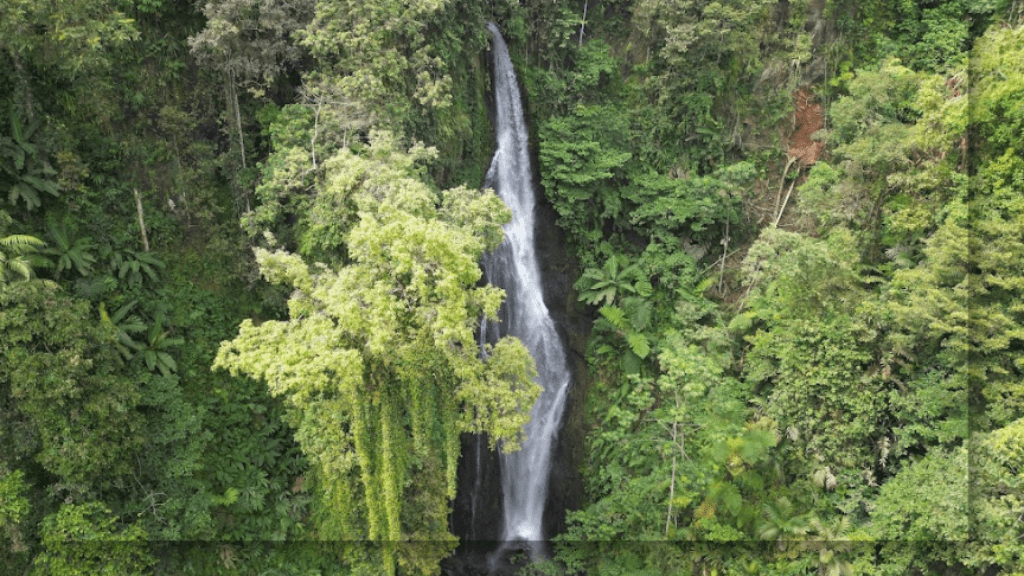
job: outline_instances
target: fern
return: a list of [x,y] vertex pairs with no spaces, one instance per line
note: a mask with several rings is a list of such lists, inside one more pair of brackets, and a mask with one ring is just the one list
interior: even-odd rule
[[47,227],[50,238],[54,240],[54,246],[44,250],[44,252],[57,257],[55,275],[58,279],[63,271],[74,269],[82,276],[87,276],[97,259],[89,251],[94,248],[91,238],[87,237],[78,238],[72,241],[69,236],[67,229],[62,225],[57,225],[51,222]]
[[645,335],[637,332],[631,332],[627,334],[626,338],[632,352],[636,354],[641,360],[647,357],[651,350],[650,343]]
[[55,197],[60,195],[60,190],[56,183],[48,179],[58,174],[43,157],[36,145],[31,141],[40,125],[39,120],[34,120],[24,127],[20,116],[13,107],[10,116],[11,137],[0,137],[0,168],[13,182],[8,191],[8,202],[13,205],[22,200],[29,210],[39,207],[41,203],[39,193],[44,192]]
[[141,252],[129,249],[117,250],[109,245],[104,245],[100,251],[100,256],[108,262],[108,271],[119,280],[126,282],[129,288],[139,287],[147,280],[153,283],[159,282],[159,271],[166,267],[165,263],[149,252]]
[[158,371],[165,377],[177,372],[177,365],[173,358],[168,352],[173,347],[181,346],[185,340],[181,338],[170,338],[168,332],[163,330],[164,314],[158,314],[153,325],[149,331],[146,346],[140,349],[143,360],[150,371]]
[[642,331],[647,329],[650,325],[653,308],[653,304],[648,300],[638,297],[631,297],[623,300],[623,306],[628,314],[631,326],[635,330]]
[[29,281],[34,278],[34,268],[47,267],[52,265],[47,259],[38,253],[39,248],[45,247],[45,242],[29,235],[16,234],[0,238],[0,283],[6,283],[15,280]]
[[606,305],[599,309],[599,314],[615,328],[619,330],[624,330],[628,327],[624,311],[619,307],[611,305]]
[[142,333],[145,329],[145,325],[136,315],[128,316],[129,312],[135,307],[138,301],[133,301],[118,309],[112,316],[108,314],[104,303],[100,303],[99,307],[101,322],[111,326],[115,331],[115,348],[125,361],[131,360],[137,352],[143,349],[143,345],[132,338],[131,334]]

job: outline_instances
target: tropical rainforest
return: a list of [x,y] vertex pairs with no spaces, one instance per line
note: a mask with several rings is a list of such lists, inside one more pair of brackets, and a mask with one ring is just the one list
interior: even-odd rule
[[518,340],[506,337],[481,354],[476,335],[482,317],[494,318],[504,294],[481,280],[480,257],[500,244],[510,211],[482,182],[493,148],[488,20],[502,28],[522,84],[539,187],[559,229],[568,312],[586,320],[576,387],[580,495],[546,561],[520,563],[518,573],[561,575],[1024,575],[1024,3],[1017,0],[170,0],[4,0],[0,10],[0,573],[16,575],[437,575],[460,543],[450,528],[463,435],[485,433],[493,449],[516,450],[537,389],[533,359]]

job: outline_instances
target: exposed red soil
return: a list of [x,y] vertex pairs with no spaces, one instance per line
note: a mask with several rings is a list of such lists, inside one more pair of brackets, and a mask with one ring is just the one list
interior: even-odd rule
[[824,148],[824,143],[810,139],[812,134],[824,127],[823,106],[819,103],[813,102],[814,96],[803,87],[794,94],[794,112],[796,131],[790,138],[790,145],[787,153],[790,158],[797,158],[796,163],[801,167],[808,167],[816,163]]

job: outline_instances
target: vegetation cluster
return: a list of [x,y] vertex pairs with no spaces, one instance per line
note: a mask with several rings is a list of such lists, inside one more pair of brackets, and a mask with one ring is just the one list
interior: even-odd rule
[[566,239],[577,311],[594,319],[586,350],[584,506],[570,512],[551,561],[521,567],[522,574],[640,574],[895,575],[1024,574],[1024,4],[1016,0],[428,0],[208,0],[7,0],[0,5],[0,561],[11,574],[347,574],[436,575],[458,542],[449,530],[462,433],[486,433],[494,446],[514,451],[536,394],[534,363],[522,343],[507,337],[481,355],[475,334],[482,317],[495,318],[504,293],[481,282],[480,257],[500,244],[510,212],[481,182],[491,153],[487,20],[501,26],[523,83],[541,187]]

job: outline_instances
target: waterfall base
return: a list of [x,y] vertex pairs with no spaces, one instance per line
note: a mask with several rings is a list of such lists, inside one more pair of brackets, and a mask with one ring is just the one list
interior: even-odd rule
[[549,558],[551,553],[550,546],[547,542],[513,542],[491,541],[463,542],[454,556],[442,562],[441,573],[445,576],[514,576],[520,573],[522,568],[539,560]]

